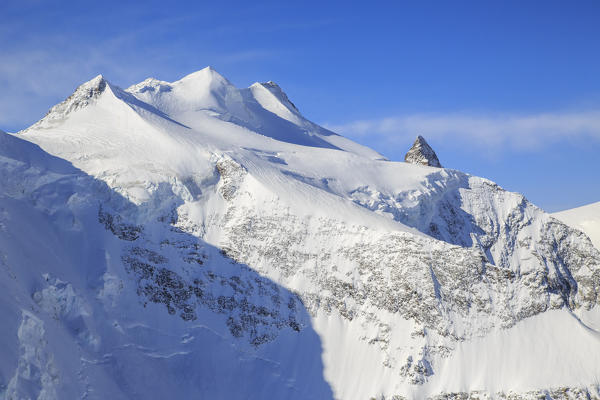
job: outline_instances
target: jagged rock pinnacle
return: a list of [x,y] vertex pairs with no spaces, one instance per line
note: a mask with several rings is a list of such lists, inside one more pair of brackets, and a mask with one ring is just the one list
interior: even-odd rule
[[442,166],[435,152],[429,145],[423,137],[419,135],[410,149],[405,156],[405,162],[435,167],[442,168]]

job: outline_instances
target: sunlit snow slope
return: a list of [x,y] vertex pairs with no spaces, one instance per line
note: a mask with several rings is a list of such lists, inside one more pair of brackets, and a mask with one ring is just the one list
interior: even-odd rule
[[150,78],[123,91],[100,76],[84,84],[36,124],[17,134],[0,134],[0,241],[1,329],[0,393],[6,398],[248,398],[252,399],[487,398],[600,398],[600,253],[585,235],[543,212],[519,194],[507,192],[493,182],[454,170],[396,162],[306,120],[278,85],[270,81],[239,89],[209,67],[171,83]]
[[589,237],[596,248],[600,249],[600,202],[599,202],[572,209],[558,212],[551,215],[568,225],[574,228],[582,231]]

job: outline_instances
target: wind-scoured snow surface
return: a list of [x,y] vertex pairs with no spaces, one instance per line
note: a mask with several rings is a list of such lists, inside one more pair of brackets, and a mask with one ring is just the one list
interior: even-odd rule
[[278,85],[270,81],[239,89],[208,67],[172,83],[149,79],[123,91],[100,76],[85,84],[33,126],[15,135],[0,133],[0,349],[0,394],[6,399],[245,398],[249,399],[490,398],[600,398],[600,255],[587,236],[543,212],[518,194],[507,192],[490,181],[453,170],[388,161],[379,154],[306,120]]

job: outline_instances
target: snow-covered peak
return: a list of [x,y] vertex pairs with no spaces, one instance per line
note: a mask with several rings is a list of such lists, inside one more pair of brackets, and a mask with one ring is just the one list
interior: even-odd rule
[[176,82],[192,82],[203,85],[208,85],[212,87],[227,86],[233,85],[223,76],[210,66],[204,68],[195,72],[189,74],[185,76]]
[[421,135],[419,135],[405,156],[405,162],[435,167],[442,168],[442,166],[435,152]]
[[[40,134],[45,136],[52,130],[49,140],[59,146],[58,136],[68,137],[77,147],[85,145],[80,139],[83,134],[99,137],[110,136],[110,144],[128,142],[133,133],[138,132],[149,140],[150,132],[162,132],[158,136],[169,136],[168,141],[177,141],[178,132],[183,129],[182,133],[187,141],[192,131],[203,148],[249,147],[271,152],[288,144],[342,150],[373,159],[384,159],[379,153],[336,134],[313,123],[303,117],[279,86],[271,82],[240,89],[235,86],[210,66],[172,82],[149,78],[124,90],[109,83],[101,75],[83,84],[65,101],[53,107],[43,119],[20,133]],[[71,148],[63,143],[61,153],[79,153],[81,149]],[[112,125],[111,130],[95,129]],[[93,147],[105,148],[99,142]],[[84,109],[88,111],[84,113],[74,112]]]
[[147,79],[137,84],[133,85],[126,89],[127,92],[134,93],[143,93],[147,91],[156,92],[162,92],[171,90],[171,83],[163,81],[152,78],[147,78]]
[[[302,125],[302,117],[297,108],[278,85],[272,81],[252,84],[248,89],[238,89],[227,79],[209,66],[198,71],[191,73],[172,83],[150,78],[129,87],[126,91],[133,94],[140,99],[156,106],[170,115],[175,115],[193,111],[211,111],[234,116],[245,120],[254,118],[248,114],[246,103],[256,101],[264,108],[280,117],[298,125]],[[173,92],[166,95],[162,95],[167,92]],[[249,89],[250,95],[246,94]]]
[[71,113],[81,109],[96,101],[107,89],[112,90],[111,84],[101,75],[99,75],[80,85],[67,99],[51,108],[43,118],[35,124],[24,131],[40,128],[49,128],[54,126],[61,122]]
[[[194,130],[213,133],[218,130],[213,126],[216,119],[240,127],[245,133],[243,139],[236,134],[231,133],[227,136],[220,134],[218,139],[235,141],[239,146],[245,143],[255,148],[265,149],[265,145],[272,147],[272,141],[263,139],[268,138],[283,142],[307,146],[338,149],[364,155],[370,158],[381,159],[381,155],[321,127],[304,118],[280,87],[272,81],[254,84],[247,88],[238,88],[211,67],[207,67],[171,83],[150,78],[127,89],[127,91],[141,101],[151,105],[174,120]],[[251,137],[252,134],[259,134],[262,138]]]
[[[172,176],[187,176],[192,171],[204,170],[212,153],[222,154],[230,150],[260,152],[261,156],[283,152],[309,152],[314,148],[328,149],[370,159],[381,159],[380,155],[374,151],[333,133],[305,119],[293,108],[286,108],[272,92],[262,85],[258,88],[264,96],[260,103],[249,89],[238,89],[211,68],[206,68],[172,83],[150,78],[123,90],[109,83],[100,76],[82,85],[64,102],[54,107],[46,117],[26,130],[21,132],[53,154],[73,161],[76,166],[95,176],[101,176],[120,185],[122,192],[135,201],[144,201],[148,196],[148,187],[139,188],[149,182],[157,183]],[[289,118],[285,118],[284,110],[289,113]]]
[[151,78],[130,87],[127,91],[146,103],[150,104],[165,113],[173,117],[192,112],[215,112],[221,114],[227,113],[233,106],[231,99],[237,97],[237,88],[210,66],[190,74],[172,83],[161,81]]
[[74,93],[56,107],[62,106],[74,107],[87,105],[89,101],[95,99],[102,93],[103,93],[109,84],[107,80],[100,74],[92,79],[82,84],[76,89]]
[[76,90],[76,93],[80,91],[89,90],[94,91],[99,90],[103,90],[103,86],[104,88],[106,84],[106,81],[103,75],[101,74],[100,74],[79,86]]
[[203,69],[187,75],[178,81],[174,82],[173,86],[178,87],[181,92],[191,98],[211,95],[217,97],[222,100],[227,96],[228,92],[233,90],[236,88],[228,80],[212,68],[210,66]]

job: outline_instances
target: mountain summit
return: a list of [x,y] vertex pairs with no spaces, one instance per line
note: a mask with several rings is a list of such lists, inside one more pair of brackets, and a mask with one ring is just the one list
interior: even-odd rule
[[[508,192],[489,180],[453,170],[385,160],[380,154],[311,122],[302,115],[278,85],[268,82],[240,89],[210,68],[171,83],[150,78],[123,90],[99,77],[85,84],[41,121],[18,134],[0,134],[0,398],[87,399],[241,398],[256,399],[547,399],[600,398],[600,253],[587,236],[545,213],[518,193]],[[440,167],[433,150],[419,136],[410,160]]]
[[56,125],[59,121],[64,119],[69,113],[73,112],[85,107],[99,97],[109,85],[102,75],[98,75],[89,81],[82,84],[66,99],[62,102],[52,107],[42,119],[28,129],[47,127]]
[[442,168],[438,158],[435,152],[421,135],[419,135],[405,156],[405,162],[410,163]]

